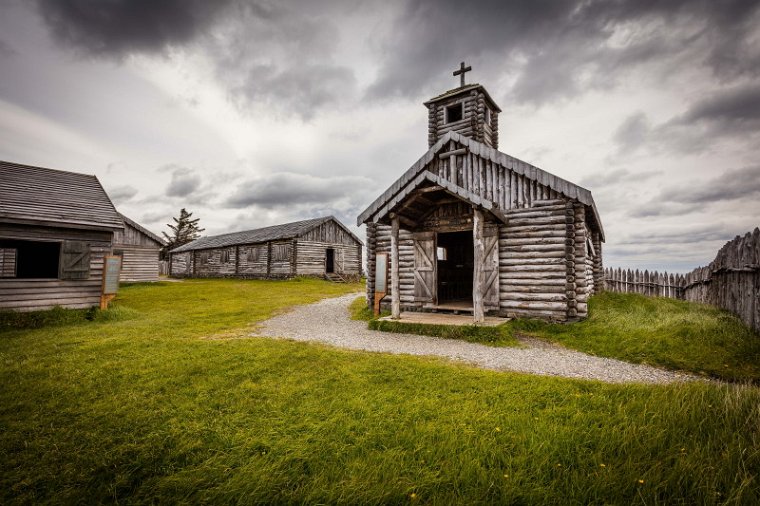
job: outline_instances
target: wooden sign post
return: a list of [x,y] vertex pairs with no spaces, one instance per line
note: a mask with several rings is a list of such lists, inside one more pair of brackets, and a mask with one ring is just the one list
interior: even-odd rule
[[118,290],[122,256],[106,255],[104,258],[102,285],[102,289],[100,301],[100,309],[103,310],[107,309],[110,302],[115,297]]
[[379,316],[380,312],[380,301],[386,296],[387,290],[388,266],[388,257],[387,253],[378,253],[376,256],[374,303],[374,316]]

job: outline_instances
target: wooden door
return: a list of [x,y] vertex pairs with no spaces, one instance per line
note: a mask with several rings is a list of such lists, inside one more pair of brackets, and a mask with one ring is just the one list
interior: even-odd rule
[[482,286],[483,290],[483,301],[484,309],[499,309],[499,253],[498,238],[499,240],[498,226],[494,224],[485,224],[483,233],[484,245],[483,270],[483,276],[484,282]]
[[326,273],[335,273],[335,250],[331,248],[326,249]]
[[437,282],[435,249],[435,236],[434,232],[420,232],[414,234],[414,298],[416,302],[421,302],[427,304],[435,304],[437,301]]

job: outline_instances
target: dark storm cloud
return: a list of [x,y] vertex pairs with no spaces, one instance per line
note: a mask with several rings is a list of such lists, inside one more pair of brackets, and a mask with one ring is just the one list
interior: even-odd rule
[[643,231],[632,234],[625,239],[618,242],[618,244],[627,245],[658,244],[669,242],[675,244],[688,244],[726,240],[731,234],[723,222],[695,227],[683,228],[676,230],[671,229],[658,231]]
[[760,197],[760,166],[751,166],[738,169],[728,170],[710,179],[700,182],[692,182],[665,189],[656,196],[648,201],[642,202],[630,210],[629,216],[637,218],[680,216],[704,210],[707,205],[720,202],[732,202],[745,201],[756,202]]
[[399,96],[418,97],[436,80],[450,72],[453,63],[465,58],[478,68],[477,78],[496,78],[499,71],[514,78],[513,97],[520,102],[540,103],[574,95],[590,87],[614,86],[618,70],[654,60],[662,61],[689,51],[707,51],[707,58],[700,52],[700,59],[715,72],[730,72],[734,75],[757,74],[758,68],[748,63],[757,59],[760,52],[752,40],[754,25],[758,11],[758,1],[687,1],[654,2],[650,0],[586,1],[547,0],[516,2],[492,0],[463,4],[456,0],[440,2],[408,2],[406,10],[397,17],[395,34],[384,48],[384,61],[377,79],[370,89],[370,95],[376,97]]
[[205,0],[116,0],[105,3],[99,0],[39,0],[40,11],[56,40],[85,53],[118,59],[129,54],[149,54],[162,53],[169,47],[181,47],[190,43],[210,58],[217,81],[225,87],[232,102],[245,111],[258,104],[284,114],[296,114],[307,120],[324,108],[338,103],[353,94],[356,83],[353,71],[347,66],[334,63],[331,58],[338,44],[336,19],[343,13],[344,2],[328,2],[315,5],[292,2],[269,3],[250,0],[209,1]]
[[188,168],[172,166],[172,177],[170,182],[165,191],[166,196],[175,197],[186,197],[190,195],[200,188],[201,184],[201,178],[195,172]]
[[110,0],[106,2],[99,0],[38,0],[39,10],[55,38],[59,41],[90,54],[108,56],[121,56],[132,53],[147,53],[160,52],[170,45],[179,45],[189,42],[209,28],[222,10],[230,4],[229,0]]
[[242,84],[230,90],[236,102],[243,107],[259,101],[273,105],[287,104],[288,108],[305,119],[310,119],[322,108],[335,102],[342,96],[350,92],[355,85],[355,79],[352,71],[346,67],[317,64],[312,64],[279,69],[271,65],[256,65],[248,70]]
[[756,199],[760,198],[760,166],[752,166],[739,169],[728,170],[717,176],[701,183],[679,186],[662,192],[660,199],[683,204],[704,204],[721,201],[739,200],[749,198]]
[[255,205],[267,208],[285,208],[293,206],[312,206],[316,205],[329,206],[331,202],[343,199],[353,201],[358,197],[355,188],[365,188],[372,183],[366,178],[356,176],[336,177],[320,177],[311,175],[280,172],[264,178],[253,180],[240,184],[239,188],[225,203],[231,208],[242,208]]
[[749,140],[760,136],[760,84],[747,84],[745,85],[715,90],[707,96],[693,102],[686,111],[661,124],[653,125],[647,116],[641,112],[631,115],[622,122],[613,135],[613,140],[617,146],[619,154],[627,154],[645,146],[654,151],[668,150],[678,152],[701,152],[710,148],[717,141],[726,138]]
[[660,170],[640,171],[631,171],[627,169],[614,169],[590,174],[582,178],[578,183],[585,188],[596,188],[614,185],[633,180],[642,181],[652,178],[662,173]]
[[685,114],[670,123],[689,125],[695,122],[700,122],[710,124],[720,131],[732,133],[739,129],[760,129],[760,83],[722,90],[713,95],[693,104]]

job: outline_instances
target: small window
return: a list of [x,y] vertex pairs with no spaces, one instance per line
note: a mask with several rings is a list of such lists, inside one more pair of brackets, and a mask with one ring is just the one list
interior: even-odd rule
[[463,107],[462,103],[458,103],[450,106],[447,106],[445,110],[446,112],[446,123],[451,123],[456,122],[462,120],[463,116]]
[[[30,241],[20,240],[0,240],[0,277],[7,278],[17,278],[26,279],[37,278],[52,279],[65,278],[59,271],[61,259],[61,242]],[[81,261],[82,264],[87,263],[82,269],[89,273],[89,247],[83,242],[82,247],[82,253],[79,257],[70,259],[74,263]]]
[[447,259],[447,249],[444,247],[439,247],[441,246],[437,247],[436,254],[437,260],[442,261],[446,261]]
[[252,247],[248,249],[247,254],[247,261],[250,262],[255,262],[259,261],[260,252],[260,248],[258,247]]
[[230,260],[230,251],[226,249],[221,251],[220,256],[220,262],[223,263],[228,263]]
[[201,252],[199,256],[199,263],[204,265],[208,263],[209,261],[209,253],[206,251],[202,252]]

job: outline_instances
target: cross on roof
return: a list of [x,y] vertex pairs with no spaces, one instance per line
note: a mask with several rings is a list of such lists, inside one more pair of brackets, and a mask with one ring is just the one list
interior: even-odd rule
[[461,87],[465,86],[465,73],[472,70],[472,67],[470,66],[465,67],[465,63],[461,61],[460,67],[461,68],[453,72],[454,77],[455,76],[459,75],[460,77],[460,85]]

